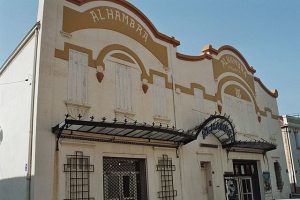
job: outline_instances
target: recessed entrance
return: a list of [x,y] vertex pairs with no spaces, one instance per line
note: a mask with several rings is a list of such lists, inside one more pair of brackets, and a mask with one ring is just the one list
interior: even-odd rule
[[116,158],[109,157],[103,157],[103,178],[104,196],[104,200],[147,200],[146,179],[145,164],[145,160],[143,159]]
[[234,173],[231,175],[224,175],[225,183],[226,200],[261,200],[260,190],[259,183],[257,165],[257,161],[235,160],[233,161],[233,165]]

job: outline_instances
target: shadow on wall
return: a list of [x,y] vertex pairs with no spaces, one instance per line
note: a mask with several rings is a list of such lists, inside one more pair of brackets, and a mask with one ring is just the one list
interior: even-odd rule
[[4,179],[0,180],[0,200],[23,200],[27,199],[27,181],[26,177],[14,177],[16,178]]

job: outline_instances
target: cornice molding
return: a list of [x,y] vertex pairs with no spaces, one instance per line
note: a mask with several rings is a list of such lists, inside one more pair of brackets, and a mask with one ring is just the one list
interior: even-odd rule
[[262,82],[259,78],[255,77],[254,78],[254,79],[261,87],[265,92],[274,98],[278,98],[279,94],[277,89],[269,90]]
[[249,64],[242,54],[235,48],[229,45],[224,45],[222,46],[218,49],[213,48],[211,44],[204,46],[204,48],[202,50],[203,53],[208,53],[212,55],[218,55],[223,51],[227,50],[233,52],[243,63],[246,67],[248,71],[252,74],[254,74],[256,71],[253,67],[249,65]]
[[207,59],[211,60],[212,58],[212,56],[206,53],[203,54],[198,56],[194,56],[182,54],[177,52],[176,55],[177,59],[181,60],[188,61],[192,62],[201,61],[205,59]]

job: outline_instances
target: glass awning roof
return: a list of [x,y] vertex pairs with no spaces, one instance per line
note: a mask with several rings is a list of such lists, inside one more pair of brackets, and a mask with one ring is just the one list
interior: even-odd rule
[[228,151],[247,152],[260,153],[264,153],[276,149],[276,145],[265,140],[261,138],[259,139],[252,139],[250,138],[246,140],[237,140],[237,133],[235,129],[235,126],[229,116],[215,114],[210,116],[205,120],[198,126],[187,132],[195,136],[197,139],[198,135],[202,135],[204,140],[208,135],[214,135],[219,141],[224,149]]
[[[194,136],[182,130],[178,130],[174,128],[166,127],[162,126],[161,124],[157,125],[154,123],[151,125],[146,123],[130,122],[125,121],[123,122],[118,122],[116,119],[112,122],[108,122],[104,120],[100,121],[89,121],[66,119],[61,123],[52,128],[52,132],[57,135],[57,143],[60,138],[67,138],[86,139],[116,142],[138,144],[156,146],[177,147],[181,145],[186,144],[196,139]],[[103,136],[105,137],[98,137]]]
[[52,131],[57,137],[56,145],[58,151],[58,143],[61,138],[65,138],[106,142],[110,142],[128,144],[134,144],[151,146],[168,147],[177,148],[182,145],[189,143],[197,139],[199,134],[203,134],[203,139],[210,134],[214,135],[220,142],[223,148],[229,151],[263,153],[276,149],[276,145],[263,139],[237,140],[234,126],[228,116],[212,115],[200,125],[193,129],[188,131],[185,131],[181,129],[175,129],[174,127],[164,126],[162,124],[152,123],[152,124],[133,122],[128,122],[127,120],[121,121],[114,120],[110,122],[106,121],[106,118],[102,118],[102,121],[94,121],[94,117],[91,117],[91,121],[78,120],[66,118],[63,122],[52,127]]
[[267,141],[265,141],[261,139],[261,140],[240,141],[236,141],[232,143],[228,144],[222,145],[223,147],[230,151],[244,152],[248,152],[263,153],[276,149],[276,145]]

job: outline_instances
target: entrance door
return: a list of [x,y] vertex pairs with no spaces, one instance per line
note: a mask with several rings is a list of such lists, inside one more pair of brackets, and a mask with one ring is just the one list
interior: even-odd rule
[[241,187],[240,191],[240,195],[242,200],[253,200],[253,193],[252,182],[252,178],[250,177],[241,177],[240,180],[240,187]]
[[209,162],[200,162],[201,168],[201,191],[202,195],[203,195],[201,199],[206,200],[213,200],[213,193],[212,180],[211,163]]
[[251,177],[225,177],[226,200],[254,200],[253,196],[252,179]]
[[103,159],[103,180],[104,200],[146,200],[147,198],[146,184],[145,165],[145,161],[141,159],[116,158],[115,158],[105,157]]

